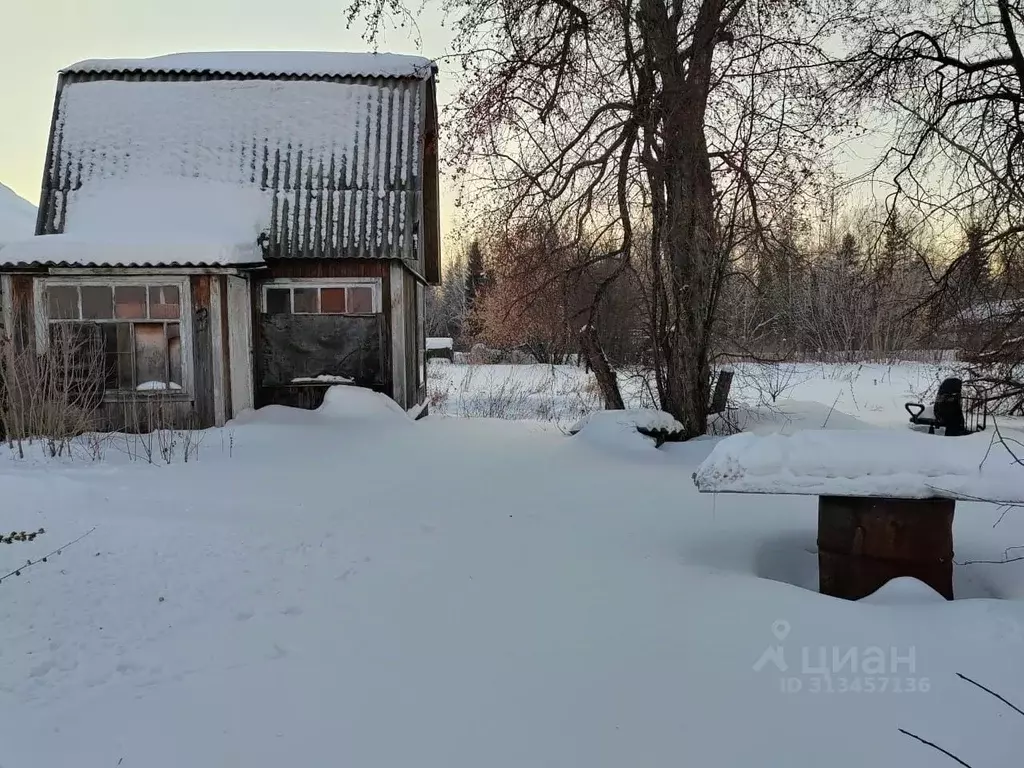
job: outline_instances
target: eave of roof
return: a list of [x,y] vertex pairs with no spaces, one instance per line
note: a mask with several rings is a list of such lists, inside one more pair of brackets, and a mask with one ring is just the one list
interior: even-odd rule
[[257,52],[237,51],[211,52],[180,53],[141,59],[95,59],[78,62],[61,70],[62,74],[122,74],[135,73],[158,74],[203,74],[217,76],[277,77],[366,77],[427,79],[437,71],[436,65],[426,57],[387,53],[354,53],[299,51],[271,51]]

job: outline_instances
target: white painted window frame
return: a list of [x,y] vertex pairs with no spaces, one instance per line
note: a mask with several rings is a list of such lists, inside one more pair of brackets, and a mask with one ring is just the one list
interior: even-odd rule
[[[378,314],[382,312],[382,284],[380,278],[347,278],[331,277],[329,278],[275,278],[263,282],[261,286],[260,306],[263,313],[267,312],[267,295],[269,289],[280,288],[335,288],[368,287],[372,289],[372,314]],[[334,313],[316,313],[329,315]]]
[[[193,358],[193,320],[190,276],[184,275],[170,275],[154,273],[141,273],[133,276],[110,275],[106,276],[93,275],[78,277],[69,275],[35,278],[33,284],[36,348],[38,353],[44,354],[49,348],[49,327],[48,302],[45,296],[47,288],[51,286],[106,286],[173,285],[178,287],[180,307],[178,322],[181,341],[182,373],[182,391],[160,390],[151,392],[123,390],[104,390],[104,400],[120,400],[158,396],[172,399],[193,400],[195,395],[195,380]],[[125,320],[121,322],[148,322],[145,320]],[[155,320],[152,322],[173,322],[173,320]]]

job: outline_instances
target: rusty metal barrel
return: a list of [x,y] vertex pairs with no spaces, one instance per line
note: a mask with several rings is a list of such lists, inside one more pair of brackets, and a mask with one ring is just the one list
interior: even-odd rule
[[941,498],[913,499],[829,496],[819,496],[818,519],[819,587],[821,593],[847,599],[859,599],[874,592],[893,578],[909,576],[926,583],[947,599],[953,599],[953,553],[952,530],[955,500]]

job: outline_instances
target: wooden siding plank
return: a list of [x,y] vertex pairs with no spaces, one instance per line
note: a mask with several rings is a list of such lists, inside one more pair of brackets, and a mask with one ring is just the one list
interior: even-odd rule
[[417,359],[418,343],[416,339],[416,315],[418,308],[416,292],[417,282],[408,269],[402,269],[402,295],[406,303],[406,402],[403,407],[409,409],[419,402],[416,397],[419,381],[419,375],[417,371]]
[[13,332],[17,340],[26,347],[34,347],[36,338],[36,322],[38,313],[35,312],[34,280],[31,275],[11,275],[11,299],[13,314]]
[[210,323],[210,299],[211,295],[210,282],[213,278],[207,275],[198,275],[191,278],[192,294],[193,349],[194,391],[195,412],[202,426],[212,426],[215,422],[213,363]]
[[404,408],[408,408],[406,337],[405,315],[407,311],[407,298],[404,294],[405,280],[405,271],[399,262],[390,262],[390,298],[391,360],[392,388],[391,397]]
[[250,290],[250,281],[244,278],[235,276],[227,276],[227,322],[231,403],[230,412],[233,419],[245,410],[254,407],[252,359],[252,322]]
[[213,391],[214,426],[223,426],[226,420],[227,409],[225,381],[226,370],[225,361],[224,328],[222,298],[222,288],[223,276],[211,276],[210,281],[210,306],[209,313],[212,387]]
[[12,277],[8,274],[0,275],[0,328],[5,336],[13,335],[14,329],[14,308],[12,290]]
[[430,285],[440,285],[442,278],[441,270],[440,205],[438,155],[438,125],[436,103],[436,90],[432,81],[424,86],[427,91],[427,106],[425,118],[424,145],[423,193],[421,223],[423,245],[419,262],[420,270]]

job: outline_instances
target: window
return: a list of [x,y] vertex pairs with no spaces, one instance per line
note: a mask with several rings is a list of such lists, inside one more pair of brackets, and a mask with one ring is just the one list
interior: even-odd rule
[[265,314],[297,314],[348,315],[371,314],[380,312],[380,284],[378,280],[368,279],[331,279],[327,280],[293,281],[286,280],[272,281],[264,286],[263,305]]
[[183,353],[183,318],[187,317],[183,304],[188,298],[188,280],[143,281],[127,279],[94,280],[42,280],[37,298],[44,312],[41,319],[45,326],[39,340],[40,345],[52,345],[69,339],[75,342],[76,355],[85,349],[96,356],[95,367],[101,371],[105,392],[162,393],[187,391],[187,355]]

